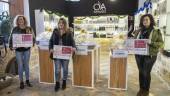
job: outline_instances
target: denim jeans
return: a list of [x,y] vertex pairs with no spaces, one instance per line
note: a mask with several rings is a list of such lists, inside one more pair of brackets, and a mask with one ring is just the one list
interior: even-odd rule
[[23,72],[25,71],[26,80],[29,80],[29,65],[30,53],[30,49],[26,51],[15,51],[16,55],[16,58],[18,66],[18,72],[20,81],[23,81]]
[[151,77],[151,73],[150,75],[153,66],[156,60],[157,56],[149,56],[139,55],[135,55],[136,60],[139,71],[139,80],[140,88],[145,90],[149,91],[150,87]]
[[55,77],[56,81],[59,81],[60,79],[60,75],[61,67],[62,65],[63,73],[63,80],[67,80],[68,74],[68,68],[69,60],[61,59],[56,59],[54,60],[55,66]]

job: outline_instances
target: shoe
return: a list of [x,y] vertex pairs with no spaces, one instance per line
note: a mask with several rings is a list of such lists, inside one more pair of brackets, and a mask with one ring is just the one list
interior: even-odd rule
[[55,87],[55,91],[57,92],[58,91],[60,87],[60,83],[58,82],[56,82]]
[[136,96],[143,96],[143,89],[140,89],[137,94]]
[[29,80],[26,80],[26,84],[28,87],[32,87],[32,85]]
[[24,82],[20,82],[20,89],[24,89]]
[[63,80],[62,86],[62,90],[65,90],[66,88],[66,80]]

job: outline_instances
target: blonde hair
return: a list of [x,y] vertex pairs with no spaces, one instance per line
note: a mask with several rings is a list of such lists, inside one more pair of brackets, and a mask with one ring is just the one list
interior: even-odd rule
[[64,29],[67,33],[68,29],[68,25],[66,19],[62,18],[60,18],[58,24],[58,26],[61,21],[62,21],[64,25]]
[[23,18],[24,20],[24,25],[27,26],[28,24],[28,22],[25,16],[23,15],[17,15],[14,20],[14,24],[13,22],[14,26],[14,27],[19,26],[18,20],[20,19],[18,18]]

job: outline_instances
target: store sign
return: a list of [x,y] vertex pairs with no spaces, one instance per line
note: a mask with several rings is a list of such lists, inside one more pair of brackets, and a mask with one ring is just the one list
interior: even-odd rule
[[17,47],[15,48],[20,47],[32,47],[33,45],[33,39],[32,34],[13,34],[12,37],[13,35],[12,39],[13,37],[12,41],[13,43],[13,47]]
[[129,54],[133,54],[144,55],[148,55],[149,50],[147,42],[148,42],[148,39],[128,39],[126,43],[126,47],[128,51]]
[[105,4],[100,2],[99,0],[98,2],[93,5],[93,12],[96,13],[106,13],[106,9]]
[[113,50],[112,55],[113,58],[126,58],[128,55],[128,51],[124,50]]
[[152,6],[152,2],[150,1],[145,1],[142,7],[139,8],[135,13],[135,15],[139,13],[144,11],[145,9],[149,9],[150,8],[151,10]]
[[69,60],[72,54],[72,47],[68,46],[66,46],[54,45],[54,50],[53,57],[59,59],[65,59]]
[[77,45],[76,48],[76,54],[79,55],[88,55],[88,46],[84,45]]

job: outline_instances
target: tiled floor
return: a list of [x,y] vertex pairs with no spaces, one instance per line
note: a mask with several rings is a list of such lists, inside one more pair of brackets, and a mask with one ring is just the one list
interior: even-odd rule
[[[128,57],[128,88],[126,91],[122,91],[112,90],[107,88],[108,86],[107,79],[108,75],[107,75],[109,71],[108,72],[109,56],[106,54],[102,56],[104,57],[101,57],[100,74],[100,80],[95,84],[95,88],[94,89],[76,88],[71,86],[71,82],[70,78],[72,77],[69,77],[67,89],[63,91],[63,90],[56,92],[54,92],[54,85],[52,84],[40,84],[38,80],[38,72],[37,74],[38,64],[34,66],[32,70],[31,68],[31,79],[33,86],[34,87],[30,88],[26,87],[24,90],[20,90],[19,87],[18,77],[15,78],[11,86],[4,89],[0,91],[0,96],[136,96],[136,94],[138,90],[138,74],[137,67],[135,63],[134,56],[132,56],[132,55]],[[164,84],[153,74],[152,75],[151,91],[150,96],[170,96],[170,90],[168,90]]]

